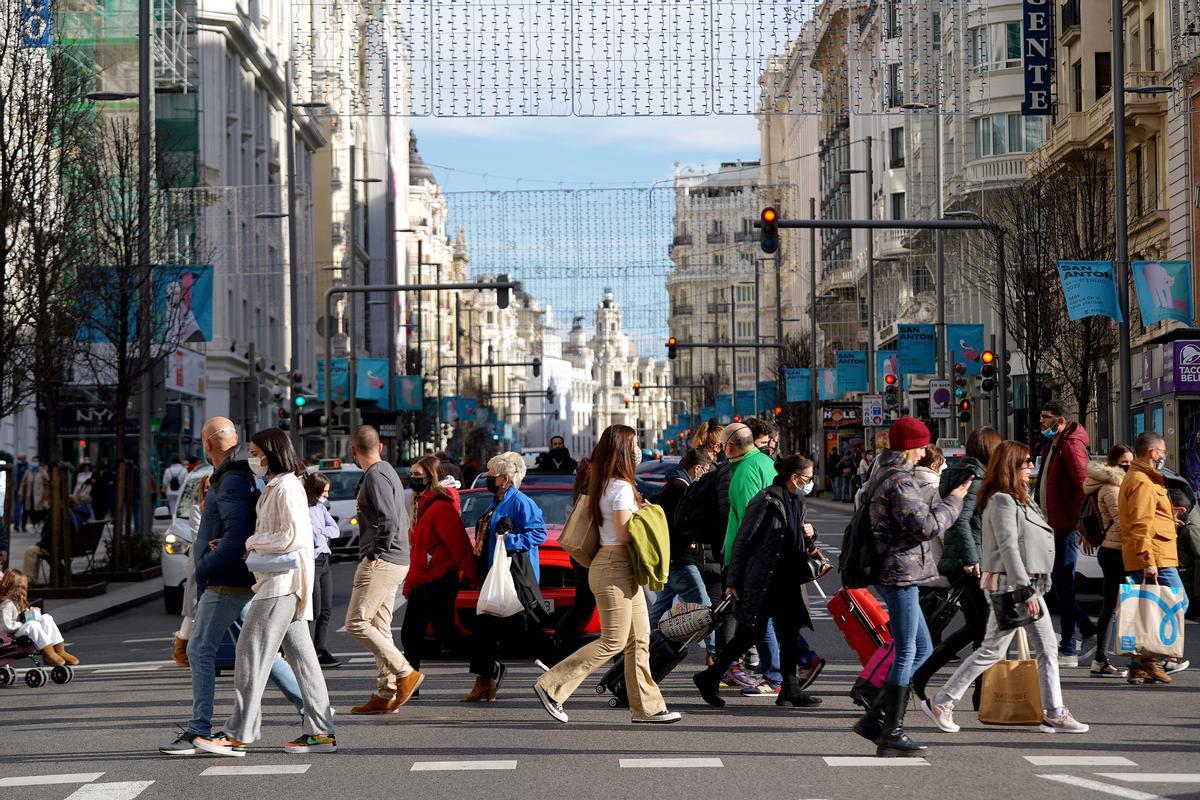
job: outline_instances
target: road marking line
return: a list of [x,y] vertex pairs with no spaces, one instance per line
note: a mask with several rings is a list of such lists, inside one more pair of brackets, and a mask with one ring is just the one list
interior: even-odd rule
[[375,662],[375,658],[372,656],[358,656],[349,659],[346,663],[351,665],[356,664],[366,664]]
[[1096,773],[1101,777],[1129,782],[1164,783],[1200,783],[1200,773]]
[[1043,774],[1036,777],[1092,791],[1124,798],[1128,800],[1167,800],[1161,796],[1137,790],[1104,783],[1072,775],[1052,774]]
[[0,787],[49,785],[75,783],[89,783],[102,777],[105,773],[101,772],[93,773],[78,773],[51,775],[23,776],[4,778],[0,778]]
[[235,776],[258,775],[301,774],[307,773],[311,766],[310,764],[290,764],[286,765],[226,766],[215,766],[207,768],[202,772],[200,776]]
[[157,665],[139,666],[114,667],[92,670],[93,674],[137,673],[152,672],[163,668]]
[[141,643],[149,643],[173,641],[175,637],[166,637],[140,638],[123,640],[122,644]]
[[134,781],[130,782],[118,782],[89,784],[81,787],[71,794],[65,800],[132,800],[140,795],[155,782],[153,781]]
[[162,660],[160,661],[118,662],[114,663],[92,664],[80,665],[72,668],[77,672],[88,671],[107,670],[120,668],[133,667],[147,667],[152,666],[159,667],[176,665],[173,660]]
[[891,767],[900,766],[930,766],[929,762],[924,758],[900,758],[857,756],[826,756],[822,758],[829,767],[852,767],[885,766]]
[[496,770],[515,770],[518,762],[514,760],[494,760],[490,761],[449,761],[415,762],[412,766],[410,771],[473,771]]
[[644,759],[632,758],[621,758],[620,763],[620,768],[720,768],[724,766],[721,758],[648,758]]
[[1055,755],[1045,755],[1041,756],[1024,756],[1025,760],[1035,766],[1137,766],[1137,764],[1127,758],[1118,756],[1077,756]]

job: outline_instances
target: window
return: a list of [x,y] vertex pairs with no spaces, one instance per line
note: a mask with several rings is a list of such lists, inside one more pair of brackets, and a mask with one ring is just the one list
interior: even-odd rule
[[1146,181],[1144,157],[1144,148],[1140,147],[1134,150],[1133,176],[1133,213],[1135,217],[1143,215],[1145,211],[1145,191]]
[[711,229],[711,234],[718,235],[723,233],[723,222],[717,218],[716,220],[712,220]]
[[754,323],[751,321],[741,321],[741,320],[736,323],[736,335],[739,340],[754,339]]
[[1075,113],[1081,113],[1083,108],[1082,66],[1081,61],[1075,61],[1072,65],[1071,71],[1072,93],[1072,111]]
[[748,303],[753,302],[753,286],[739,284],[735,286],[735,298],[738,303]]
[[1111,53],[1107,52],[1096,52],[1094,58],[1094,70],[1096,90],[1096,98],[1097,102],[1111,91],[1112,82]]
[[613,386],[619,387],[623,386],[623,375],[621,370],[614,371]]
[[721,254],[714,254],[713,257],[713,266],[719,268],[724,266],[724,256]]
[[1140,67],[1142,53],[1141,36],[1140,30],[1134,30],[1129,33],[1130,39],[1127,47],[1128,67],[1130,71],[1140,71]]
[[[973,65],[977,71],[984,71],[1019,67],[1021,63],[1021,48],[1022,38],[1021,25],[1018,21],[977,27],[971,30],[971,46]],[[940,30],[940,18],[934,22]]]
[[1155,45],[1155,20],[1153,15],[1148,15],[1143,24],[1144,35],[1145,57],[1144,61],[1145,67],[1148,71],[1157,71],[1157,61]]
[[931,27],[932,48],[936,50],[940,49],[942,35],[941,20],[940,12],[934,12],[932,16]]
[[903,99],[901,65],[898,63],[890,63],[888,66],[888,79],[887,86],[888,96],[887,101],[889,106],[896,107],[903,105],[904,101]]
[[891,201],[891,219],[898,220],[906,219],[906,196],[904,192],[891,193],[890,199]]
[[885,34],[887,38],[894,38],[899,36],[899,0],[887,0],[887,13]]
[[889,129],[889,148],[890,156],[889,165],[891,169],[905,167],[904,130],[902,127]]
[[1031,152],[1041,146],[1045,140],[1045,117],[1024,117],[1024,134],[1025,138],[1024,143],[1024,151]]

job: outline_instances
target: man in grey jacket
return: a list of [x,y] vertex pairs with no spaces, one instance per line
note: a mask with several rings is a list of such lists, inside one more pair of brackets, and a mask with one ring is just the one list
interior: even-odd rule
[[393,713],[413,696],[424,677],[412,667],[395,644],[391,630],[396,595],[409,570],[408,521],[402,484],[394,468],[382,458],[382,445],[376,428],[361,425],[355,432],[352,441],[352,457],[364,473],[357,495],[360,561],[355,572],[346,621],[346,631],[374,655],[378,674],[378,687],[365,704],[351,708],[353,714]]

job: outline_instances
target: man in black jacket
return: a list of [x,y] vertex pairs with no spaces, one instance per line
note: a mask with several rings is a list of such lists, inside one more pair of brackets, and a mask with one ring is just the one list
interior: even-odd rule
[[535,469],[539,472],[552,474],[571,475],[577,471],[577,463],[571,456],[563,437],[557,435],[550,438],[548,451],[537,456]]
[[[215,691],[215,660],[226,631],[230,631],[236,640],[253,595],[254,578],[244,564],[245,542],[254,532],[256,520],[256,503],[260,493],[248,464],[249,446],[240,445],[233,421],[223,417],[209,419],[202,430],[205,457],[214,467],[194,548],[195,579],[198,599],[187,650],[192,682],[193,717],[174,741],[159,748],[160,754],[176,756],[196,755],[194,738],[212,736],[211,722]],[[277,656],[271,670],[271,679],[303,716],[303,705],[296,679],[290,667],[282,658]]]
[[[690,531],[675,523],[676,510],[689,485],[707,472],[712,464],[711,456],[701,451],[693,449],[686,451],[678,466],[668,477],[663,490],[656,501],[664,510],[670,533],[670,567],[667,581],[650,610],[650,622],[653,631],[664,614],[668,612],[677,598],[684,602],[710,607],[711,603],[700,570],[704,560],[703,543],[697,540]],[[705,645],[711,648],[715,646],[711,634]]]

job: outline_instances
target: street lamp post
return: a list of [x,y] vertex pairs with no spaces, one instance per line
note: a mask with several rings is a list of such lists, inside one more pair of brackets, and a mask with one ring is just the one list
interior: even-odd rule
[[[349,233],[348,237],[350,262],[349,285],[355,286],[358,260],[357,229],[357,183],[377,183],[381,180],[377,178],[357,178],[357,149],[355,145],[350,145],[350,171]],[[349,323],[348,346],[348,369],[347,374],[350,426],[352,430],[357,424],[356,384],[357,380],[357,325],[356,300],[350,297],[348,311]],[[331,394],[332,387],[327,385],[327,394]]]
[[[867,230],[867,346],[866,357],[868,393],[874,394],[876,387],[876,379],[874,366],[876,341],[875,318],[875,271],[874,238],[873,230]],[[864,140],[866,152],[866,170],[850,169],[840,171],[845,175],[861,174],[866,176],[867,212],[866,220],[873,220],[873,137],[867,136]]]
[[[817,228],[809,230],[810,285],[810,440],[814,461],[814,473],[819,491],[824,485],[824,474],[823,439],[820,423],[818,380],[818,331],[816,309],[817,285]],[[809,197],[809,211],[810,219],[815,220],[817,216],[816,198]]]

